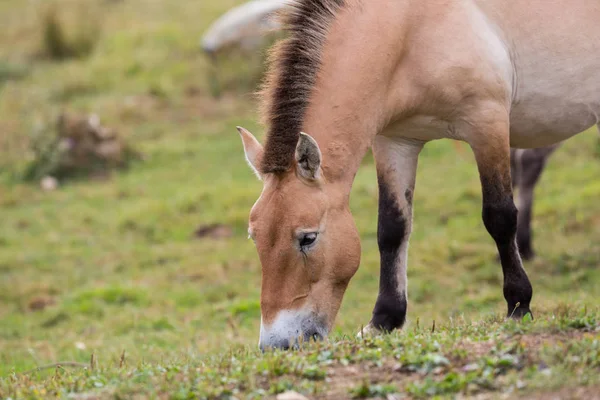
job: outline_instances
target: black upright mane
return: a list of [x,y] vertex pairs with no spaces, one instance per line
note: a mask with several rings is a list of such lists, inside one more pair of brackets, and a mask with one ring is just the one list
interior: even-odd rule
[[346,0],[296,0],[286,17],[285,26],[289,36],[277,45],[271,54],[270,66],[265,86],[262,93],[263,101],[263,118],[268,127],[267,135],[262,162],[260,169],[262,173],[275,173],[287,171],[292,164],[295,149],[311,94],[321,62],[321,51],[328,27],[336,12],[344,5]]

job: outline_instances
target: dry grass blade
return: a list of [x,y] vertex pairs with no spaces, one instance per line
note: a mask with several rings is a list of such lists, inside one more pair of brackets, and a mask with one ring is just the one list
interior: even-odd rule
[[119,368],[123,368],[125,366],[126,362],[125,354],[125,350],[123,350],[122,355],[121,353],[119,364]]
[[520,302],[517,302],[514,308],[509,317],[510,318],[512,318],[514,314],[519,307],[520,306]]
[[75,362],[65,361],[67,362],[59,362],[41,366],[35,368],[31,370],[26,371],[21,374],[26,375],[36,372],[38,372],[44,370],[56,368],[72,367],[87,368],[89,365],[85,363]]

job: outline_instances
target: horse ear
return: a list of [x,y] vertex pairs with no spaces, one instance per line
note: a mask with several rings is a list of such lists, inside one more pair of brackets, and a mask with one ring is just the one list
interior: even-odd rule
[[301,132],[295,151],[295,157],[297,164],[299,174],[306,179],[312,180],[316,180],[320,178],[321,152],[317,143],[311,136],[305,133]]
[[263,153],[263,147],[258,141],[249,131],[242,127],[237,126],[237,129],[240,134],[243,144],[246,159],[249,165],[258,178],[261,179],[261,175],[258,167],[262,159]]

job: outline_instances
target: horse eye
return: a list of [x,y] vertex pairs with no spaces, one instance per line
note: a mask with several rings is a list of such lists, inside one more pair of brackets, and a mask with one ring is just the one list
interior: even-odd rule
[[299,239],[299,243],[301,248],[305,248],[310,246],[315,243],[316,240],[318,235],[317,233],[306,233]]

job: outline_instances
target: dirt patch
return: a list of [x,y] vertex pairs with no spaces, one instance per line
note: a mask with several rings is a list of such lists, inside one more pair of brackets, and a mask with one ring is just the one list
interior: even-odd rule
[[541,334],[536,334],[520,335],[513,338],[518,338],[519,342],[528,348],[537,348],[545,346],[552,345],[570,340],[576,339],[575,340],[587,337],[592,337],[593,334],[585,331],[574,330],[572,331],[562,332],[554,334],[545,333]]
[[194,274],[184,275],[177,275],[175,278],[176,281],[189,282],[194,282],[201,281],[205,278],[205,274],[201,273],[192,273]]
[[[498,342],[504,342],[508,344],[520,344],[526,349],[531,350],[575,339],[583,338],[590,335],[590,333],[575,330],[573,331],[561,332],[553,334],[548,333],[517,335],[513,335],[502,338],[502,337],[491,339],[487,341],[462,341],[455,348],[465,350],[468,354],[467,358],[479,358],[489,353]],[[459,360],[454,359],[455,362],[459,362]]]
[[371,385],[379,385],[392,384],[398,387],[400,392],[403,387],[419,379],[420,374],[412,372],[408,372],[400,367],[401,365],[393,361],[389,361],[380,366],[372,364],[355,364],[346,366],[338,365],[332,367],[328,369],[326,381],[328,387],[326,392],[315,397],[317,399],[347,399],[352,397],[351,390],[364,383]]
[[[350,391],[363,383],[370,385],[378,385],[393,384],[401,394],[408,384],[424,379],[424,375],[418,372],[409,371],[393,359],[387,359],[380,366],[373,363],[353,364],[346,366],[338,364],[328,367],[326,380],[327,386],[326,392],[315,397],[321,399],[343,399],[351,397]],[[462,357],[449,357],[451,367],[439,367],[427,376],[435,377],[443,375],[451,370],[466,372],[470,370],[476,361],[491,353],[498,342],[503,342],[508,346],[520,346],[526,350],[523,356],[523,363],[527,365],[533,365],[539,362],[537,358],[537,351],[546,346],[555,346],[562,343],[593,336],[593,334],[580,331],[570,331],[553,334],[546,333],[538,334],[512,335],[481,342],[463,341],[452,348],[464,350],[466,354]],[[595,392],[590,388],[579,388],[578,391],[572,393],[568,390],[551,393],[539,394],[539,397],[530,397],[526,396],[521,398],[550,399],[600,399],[600,391]],[[482,393],[477,397],[485,398],[489,394],[491,399],[498,397],[498,392]],[[402,396],[409,396],[404,392]]]
[[218,239],[223,239],[230,238],[233,234],[232,228],[226,225],[220,224],[212,224],[210,225],[203,225],[197,228],[193,235],[195,239],[196,238],[201,239],[205,238]]
[[518,399],[537,400],[600,400],[600,386],[590,386],[588,387],[578,387],[562,388],[552,392],[547,391],[543,391],[535,393],[528,393],[518,397]]
[[30,300],[27,307],[31,311],[41,311],[50,306],[54,305],[56,303],[55,302],[54,298],[47,296],[37,296]]

